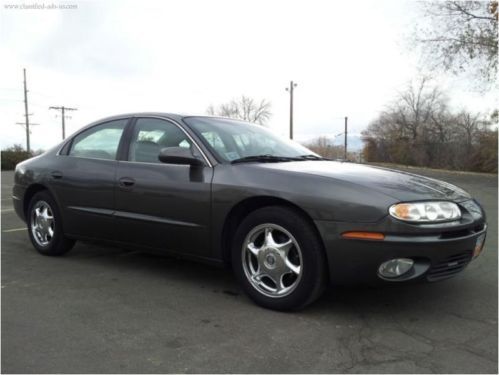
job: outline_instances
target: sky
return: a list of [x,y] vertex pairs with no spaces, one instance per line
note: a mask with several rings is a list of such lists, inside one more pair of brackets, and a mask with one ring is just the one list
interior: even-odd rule
[[[291,80],[295,81],[294,122],[295,139],[302,142],[321,135],[332,136],[343,132],[344,115],[349,117],[349,133],[359,134],[408,83],[420,73],[419,54],[407,41],[417,24],[423,22],[417,2],[396,0],[364,1],[291,1],[231,0],[133,1],[76,1],[54,2],[5,0],[0,7],[0,111],[2,115],[0,144],[2,148],[16,143],[25,146],[25,129],[15,122],[24,122],[23,68],[27,69],[30,121],[40,125],[32,126],[32,149],[46,149],[61,141],[61,113],[47,108],[61,105],[77,108],[66,121],[66,134],[70,134],[89,123],[104,117],[121,113],[155,111],[203,115],[210,104],[216,105],[242,95],[271,101],[273,115],[267,126],[282,136],[288,136],[289,116],[289,94],[284,90]],[[497,94],[473,91],[466,79],[440,74],[435,80],[448,93],[452,106],[485,113],[490,112],[497,101]],[[6,7],[13,4],[18,6],[35,4],[46,9],[15,9]],[[47,9],[50,4],[71,5],[73,9]]]

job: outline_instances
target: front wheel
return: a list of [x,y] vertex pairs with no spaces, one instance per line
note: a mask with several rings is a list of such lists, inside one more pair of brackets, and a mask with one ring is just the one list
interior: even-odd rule
[[75,241],[68,238],[64,235],[62,228],[61,217],[56,203],[48,191],[43,191],[35,194],[31,200],[28,209],[28,215],[27,219],[29,236],[32,243],[38,252],[44,255],[61,255],[69,251],[74,245]]
[[265,307],[278,310],[293,310],[302,308],[317,299],[323,290],[327,279],[326,262],[321,241],[312,225],[300,214],[294,210],[284,207],[274,206],[259,209],[251,213],[242,221],[235,235],[232,248],[232,261],[234,270],[238,279],[249,296],[258,304]]

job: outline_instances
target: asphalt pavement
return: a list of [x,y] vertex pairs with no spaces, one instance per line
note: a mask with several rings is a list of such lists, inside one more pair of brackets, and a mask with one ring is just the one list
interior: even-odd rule
[[420,171],[424,174],[457,184],[472,193],[484,206],[488,214],[489,230],[484,253],[455,278],[437,283],[375,288],[370,287],[330,288],[319,301],[301,312],[281,313],[263,309],[255,305],[242,293],[230,271],[197,263],[93,244],[78,243],[65,257],[49,257],[38,255],[30,244],[24,223],[14,214],[11,199],[13,172],[1,172],[1,373],[167,373],[189,372],[284,373],[498,373],[498,348],[497,176],[489,175]]

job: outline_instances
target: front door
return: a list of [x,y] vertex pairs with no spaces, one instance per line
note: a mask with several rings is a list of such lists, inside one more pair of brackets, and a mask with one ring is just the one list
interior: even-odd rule
[[180,126],[164,119],[152,118],[138,118],[132,126],[130,141],[128,146],[127,159],[118,162],[116,178],[115,214],[119,235],[124,241],[156,248],[193,254],[200,256],[210,256],[209,244],[211,187],[213,169],[207,165],[197,167],[161,163],[158,158],[161,149],[165,147],[186,147],[192,149],[195,156],[199,152],[193,142]]

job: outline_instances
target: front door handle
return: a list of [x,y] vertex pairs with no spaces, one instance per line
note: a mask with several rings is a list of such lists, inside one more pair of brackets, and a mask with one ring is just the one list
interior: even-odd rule
[[128,188],[132,187],[135,183],[135,180],[132,178],[127,177],[123,177],[119,179],[119,185],[122,187]]
[[57,179],[61,179],[63,175],[62,174],[60,171],[52,171],[51,174],[52,178]]

